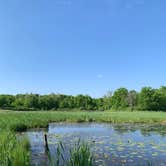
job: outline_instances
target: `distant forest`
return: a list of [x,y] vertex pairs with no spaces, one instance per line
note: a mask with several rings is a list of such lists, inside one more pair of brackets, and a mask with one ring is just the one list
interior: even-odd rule
[[75,96],[59,94],[55,94],[53,93],[48,95],[30,94],[5,95],[4,94],[0,95],[0,109],[23,110],[23,111],[38,110],[80,110],[95,111],[114,110],[119,111],[132,110],[130,111],[137,110],[161,111],[166,111],[166,86],[161,86],[158,90],[150,87],[146,87],[142,88],[140,92],[133,90],[130,91],[125,88],[120,88],[113,92],[109,92],[101,98],[93,98],[87,95],[79,95]]

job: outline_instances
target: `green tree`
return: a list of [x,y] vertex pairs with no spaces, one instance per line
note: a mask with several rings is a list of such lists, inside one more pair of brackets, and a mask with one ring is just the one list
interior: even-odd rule
[[15,99],[12,103],[11,105],[16,109],[20,110],[21,109],[26,109],[24,107],[25,95],[23,94],[17,94],[15,97]]
[[161,86],[157,91],[156,93],[160,96],[159,105],[159,109],[162,110],[166,111],[166,86]]
[[93,110],[95,106],[95,103],[91,97],[87,95],[83,96],[85,95],[77,95],[75,98],[75,103],[74,101],[76,108],[78,108],[82,110]]
[[104,111],[105,110],[104,103],[104,99],[102,98],[96,98],[98,99],[94,99],[95,105],[94,109],[100,111]]
[[25,108],[38,109],[39,107],[39,95],[37,94],[26,94],[24,98],[24,106]]
[[128,105],[127,99],[128,95],[128,90],[125,88],[120,88],[116,90],[113,95],[111,100],[112,108],[115,109],[123,109],[127,107]]
[[141,110],[160,110],[161,108],[161,103],[160,103],[162,99],[162,94],[157,91],[159,90],[155,89],[154,89],[150,87],[146,87],[142,88],[142,89],[139,95],[139,106]]
[[2,108],[11,107],[12,105],[11,106],[12,102],[14,102],[15,98],[15,97],[11,95],[0,95],[0,107]]
[[58,95],[52,94],[48,95],[44,95],[40,96],[39,101],[39,103],[40,109],[44,110],[57,109],[59,106],[58,99]]
[[108,110],[111,109],[112,104],[111,106],[112,93],[113,95],[112,91],[108,91],[106,95],[104,95],[103,100],[103,106],[104,110]]
[[136,91],[134,90],[132,90],[128,92],[127,100],[128,104],[128,105],[131,109],[131,110],[135,109],[133,108],[136,107],[138,102],[138,95]]

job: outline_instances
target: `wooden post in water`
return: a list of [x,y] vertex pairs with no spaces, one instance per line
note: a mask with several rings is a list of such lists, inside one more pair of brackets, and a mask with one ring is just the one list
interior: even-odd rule
[[47,134],[44,134],[45,146],[45,148],[48,152],[49,150],[47,138]]

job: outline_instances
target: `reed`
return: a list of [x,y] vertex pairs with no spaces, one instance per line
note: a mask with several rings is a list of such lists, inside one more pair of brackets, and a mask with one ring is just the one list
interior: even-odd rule
[[6,129],[14,131],[25,131],[29,128],[47,128],[49,123],[54,122],[98,122],[119,123],[153,123],[166,124],[166,113],[164,112],[144,112],[140,111],[134,112],[86,112],[57,112],[53,111],[45,112],[44,111],[28,112],[4,111],[0,111],[0,129]]
[[29,142],[27,138],[23,137],[19,139],[17,138],[15,134],[9,131],[2,131],[0,135],[0,165],[3,166],[29,166]]
[[56,158],[54,155],[53,157],[49,156],[50,161],[50,165],[53,166],[59,166],[63,165],[68,166],[93,166],[94,164],[94,158],[91,152],[90,147],[91,146],[84,142],[79,141],[81,140],[79,139],[77,143],[75,143],[73,147],[70,148],[66,147],[64,143],[60,142],[57,147],[56,152]]

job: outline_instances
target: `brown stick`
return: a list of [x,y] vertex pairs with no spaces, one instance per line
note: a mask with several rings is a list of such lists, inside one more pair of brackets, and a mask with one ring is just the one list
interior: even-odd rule
[[47,134],[44,134],[45,143],[45,147],[48,152],[49,150],[47,138]]

